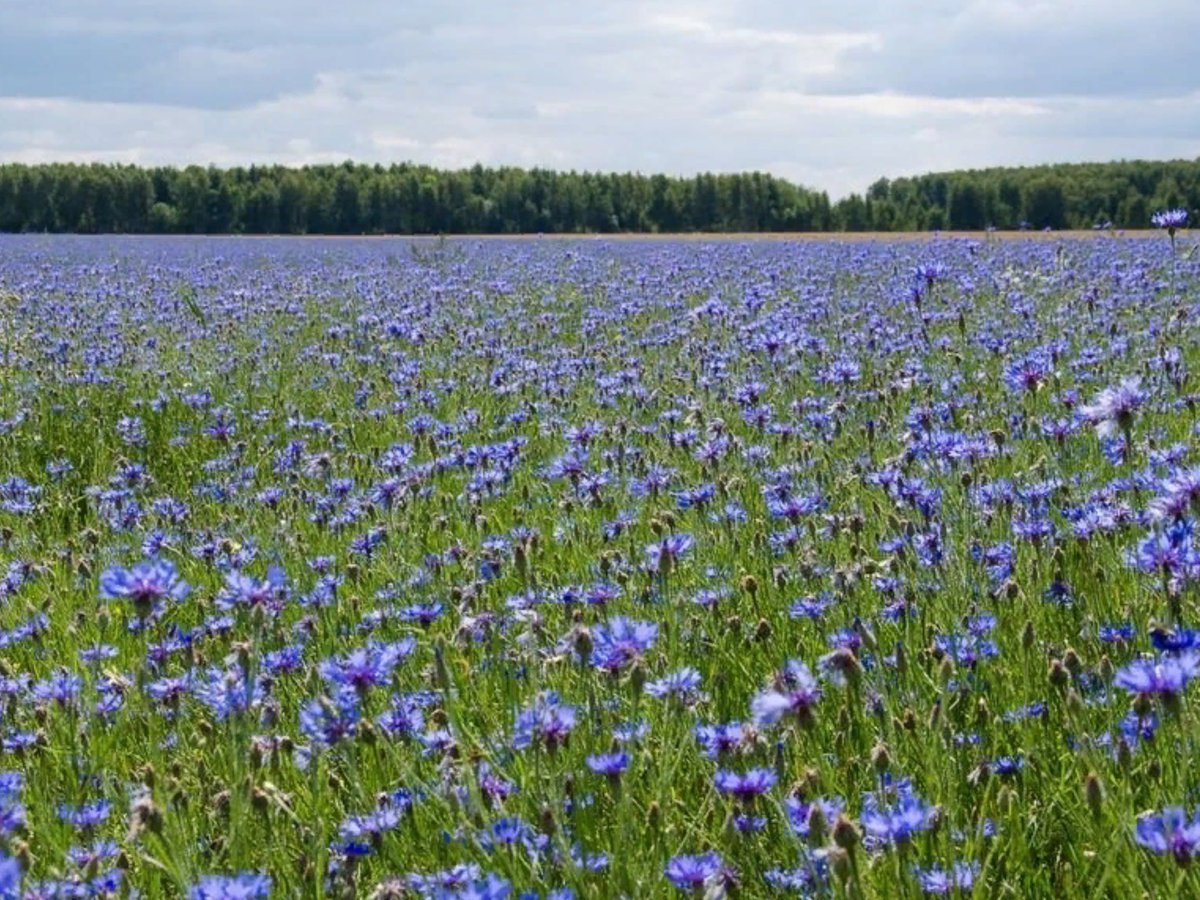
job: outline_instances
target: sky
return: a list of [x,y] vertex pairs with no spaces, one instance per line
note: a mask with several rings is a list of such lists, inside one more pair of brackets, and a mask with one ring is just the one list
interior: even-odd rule
[[686,0],[340,0],[0,0],[0,161],[94,160],[162,164],[215,164],[415,161],[450,167],[491,164],[691,174],[701,171],[768,171],[841,197],[885,176],[994,165],[1132,158],[1200,157],[1200,68],[1195,65],[1200,6],[1195,0],[985,0]]

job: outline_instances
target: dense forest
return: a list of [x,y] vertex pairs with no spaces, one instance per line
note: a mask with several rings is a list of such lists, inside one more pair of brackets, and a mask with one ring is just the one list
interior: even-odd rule
[[1167,208],[1200,209],[1200,165],[1199,161],[1140,161],[971,170],[876,181],[867,191],[832,203],[827,194],[764,173],[704,174],[688,177],[475,167],[451,172],[414,164],[285,166],[146,168],[130,165],[80,164],[0,164],[0,232],[374,234],[616,232],[892,231],[933,229],[1147,227],[1152,211]]

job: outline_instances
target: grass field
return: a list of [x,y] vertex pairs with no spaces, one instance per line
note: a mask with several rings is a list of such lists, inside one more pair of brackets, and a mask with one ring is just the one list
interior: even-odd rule
[[1200,715],[1187,683],[1200,671],[1193,516],[1200,508],[1196,399],[1198,265],[1189,236],[1157,234],[744,239],[475,240],[0,238],[0,897],[722,897],[1200,897],[1197,755]]

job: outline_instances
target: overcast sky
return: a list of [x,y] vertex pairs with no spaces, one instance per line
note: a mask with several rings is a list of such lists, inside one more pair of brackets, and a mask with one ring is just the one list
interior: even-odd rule
[[589,0],[65,0],[0,0],[0,159],[216,163],[414,160],[452,167],[483,163],[690,174],[699,171],[766,170],[841,195],[884,176],[993,164],[1200,156],[1200,81],[1197,64],[1200,6],[1195,0],[838,0]]

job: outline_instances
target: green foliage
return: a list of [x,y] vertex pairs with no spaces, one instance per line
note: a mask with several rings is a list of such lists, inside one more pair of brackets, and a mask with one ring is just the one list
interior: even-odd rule
[[1200,160],[1163,162],[1141,161],[970,170],[875,181],[866,192],[831,203],[828,195],[763,173],[699,174],[692,177],[481,167],[452,171],[405,163],[388,166],[347,163],[290,168],[281,166],[154,168],[92,164],[0,165],[0,232],[325,234],[552,233],[979,230],[987,228],[1089,228],[1101,224],[1144,229],[1153,210],[1168,208],[1200,209]]
[[476,167],[450,172],[412,164],[362,165],[349,162],[334,166],[152,169],[115,165],[0,165],[0,231],[16,232],[382,234],[693,231],[719,232],[828,230],[833,224],[829,197],[765,174],[704,174],[692,178]]

